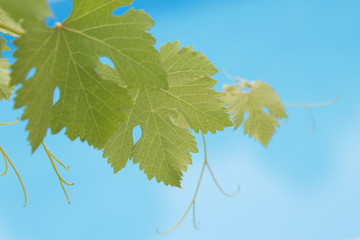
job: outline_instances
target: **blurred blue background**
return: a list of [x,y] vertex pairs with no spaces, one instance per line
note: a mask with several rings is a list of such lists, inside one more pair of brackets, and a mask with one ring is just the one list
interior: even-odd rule
[[[340,100],[332,105],[312,109],[316,122],[316,129],[311,134],[312,122],[304,109],[286,107],[290,120],[281,122],[281,126],[267,148],[242,133],[242,128],[234,132],[231,128],[207,137],[209,161],[218,180],[227,192],[235,191],[237,183],[241,185],[241,193],[234,198],[225,198],[217,189],[208,172],[206,172],[196,201],[196,216],[201,225],[199,232],[193,228],[191,212],[174,232],[163,236],[156,234],[156,229],[166,230],[174,225],[183,214],[192,198],[203,161],[203,147],[200,136],[196,136],[200,153],[193,155],[193,164],[184,175],[183,189],[170,188],[150,180],[131,163],[116,175],[99,152],[78,141],[71,142],[64,136],[64,132],[46,138],[47,145],[58,158],[72,167],[70,172],[59,170],[66,180],[75,181],[75,186],[66,188],[71,200],[68,204],[56,176],[44,151],[40,147],[33,155],[27,141],[26,122],[6,127],[0,127],[0,144],[5,149],[20,173],[27,189],[29,199],[27,208],[23,208],[23,197],[20,185],[12,170],[5,176],[0,178],[0,240],[56,240],[179,239],[310,240],[351,240],[360,239],[360,110],[360,57],[360,1],[354,0],[333,1],[305,0],[253,0],[195,1],[135,0],[133,7],[146,10],[156,22],[151,32],[157,39],[157,48],[168,41],[180,40],[183,46],[192,45],[208,57],[218,69],[224,69],[234,76],[239,76],[251,80],[261,79],[271,84],[285,102],[307,103],[322,102],[340,95]],[[56,18],[47,22],[61,21],[71,12],[71,0],[53,0],[49,2]],[[13,102],[1,101],[0,106],[0,122],[10,122],[22,115],[22,110],[13,110]],[[216,89],[220,91],[224,83],[233,83],[222,72],[214,76],[218,81]],[[15,46],[11,45],[12,51],[2,54],[12,62],[16,61],[11,56]],[[5,168],[1,161],[0,170]]]

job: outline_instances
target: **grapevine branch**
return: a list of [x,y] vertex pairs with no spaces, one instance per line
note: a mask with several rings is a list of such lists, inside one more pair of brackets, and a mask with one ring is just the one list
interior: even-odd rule
[[[21,178],[18,172],[8,156],[5,152],[3,148],[0,145],[0,151],[4,159],[5,163],[5,169],[4,173],[0,174],[0,176],[5,176],[8,170],[8,163],[10,164],[17,176],[19,180],[23,190],[25,199],[24,208],[27,204],[27,196],[25,187]],[[19,118],[16,118],[18,119],[14,122],[8,123],[0,123],[0,125],[10,125],[14,124],[18,122]]]
[[199,227],[196,222],[195,213],[195,202],[200,186],[205,169],[207,167],[210,173],[213,180],[218,188],[224,195],[228,197],[232,197],[236,196],[239,192],[240,190],[240,186],[238,185],[237,189],[234,193],[230,194],[226,193],[221,187],[215,177],[211,169],[207,159],[207,151],[205,137],[203,132],[201,132],[204,146],[204,161],[200,175],[196,188],[194,195],[187,209],[183,215],[180,219],[173,227],[166,231],[162,232],[161,233],[158,229],[156,230],[158,234],[166,234],[171,232],[177,228],[184,219],[192,207],[193,209],[193,220],[194,228],[198,230],[200,228]]

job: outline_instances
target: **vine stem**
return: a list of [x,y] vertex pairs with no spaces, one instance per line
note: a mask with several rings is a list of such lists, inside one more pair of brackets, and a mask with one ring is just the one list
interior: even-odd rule
[[24,31],[21,31],[6,24],[0,22],[0,28],[2,28],[11,32],[15,33],[16,35],[20,35],[24,34]]
[[65,195],[69,204],[70,204],[70,201],[67,193],[63,184],[65,183],[66,185],[71,186],[75,184],[73,183],[69,183],[63,179],[60,175],[56,166],[55,161],[59,163],[63,168],[69,171],[70,169],[70,167],[68,166],[66,166],[53,155],[43,142],[42,141],[42,145],[48,157],[55,172],[56,173],[62,188]]
[[208,167],[210,173],[216,185],[221,192],[226,196],[231,197],[235,196],[239,193],[240,189],[239,185],[237,189],[233,194],[229,194],[224,191],[220,186],[213,173],[208,162],[207,155],[207,149],[206,144],[205,137],[203,132],[201,132],[204,146],[204,162],[201,171],[200,175],[195,191],[194,195],[187,209],[183,215],[180,219],[173,227],[166,231],[162,232],[160,232],[157,228],[156,232],[161,235],[169,233],[176,229],[181,223],[185,218],[189,211],[190,211],[191,207],[193,207],[193,224],[195,229],[198,230],[200,227],[196,224],[195,211],[195,202],[200,186],[203,176],[206,167]]

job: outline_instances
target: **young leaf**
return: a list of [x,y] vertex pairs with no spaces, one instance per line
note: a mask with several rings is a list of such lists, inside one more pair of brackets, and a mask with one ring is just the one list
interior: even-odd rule
[[173,123],[173,124],[182,128],[188,128],[190,127],[188,122],[185,117],[182,113],[175,109],[174,108],[174,112],[171,116],[170,114],[170,119]]
[[[23,30],[19,24],[14,20],[0,7],[0,32],[2,32],[2,33],[16,37],[20,36],[19,35],[19,33],[23,32]],[[1,4],[3,4],[2,2]]]
[[[12,95],[13,87],[9,87],[10,75],[9,71],[6,69],[10,68],[10,64],[8,63],[7,63],[6,59],[2,58],[0,58],[0,101],[4,99],[9,100],[10,100],[10,96]],[[1,38],[0,41],[2,40]],[[1,41],[0,44],[1,46]]]
[[6,45],[6,41],[0,37],[0,101],[4,99],[5,99],[9,100],[11,95],[12,95],[13,87],[9,87],[10,76],[10,72],[6,69],[10,68],[10,65],[5,58],[1,58],[1,52],[10,50],[8,46]]
[[6,41],[7,40],[2,39],[2,37],[0,34],[0,58],[1,56],[1,52],[3,51],[7,51],[11,49],[7,46]]
[[126,85],[121,79],[119,75],[116,71],[106,64],[100,64],[96,69],[96,71],[100,78],[107,81],[111,81],[116,83],[120,86],[124,88],[128,87]]
[[[66,126],[66,135],[72,140],[78,137],[83,141],[85,140],[96,148],[102,148],[108,139],[118,127],[118,123],[125,120],[125,110],[131,107],[130,98],[127,94],[125,89],[111,81],[104,81],[94,72],[101,56],[107,56],[113,61],[121,79],[129,86],[158,88],[167,87],[166,74],[160,63],[159,54],[153,46],[155,39],[147,32],[153,24],[152,19],[144,12],[131,9],[119,17],[112,16],[112,11],[118,7],[130,4],[130,0],[109,1],[105,0],[89,0],[85,2],[80,0],[73,0],[73,12],[62,24],[57,23],[54,29],[50,29],[43,22],[33,23],[24,22],[23,26],[26,33],[14,42],[19,48],[14,55],[18,59],[12,67],[11,80],[12,85],[22,83],[22,87],[18,91],[15,100],[15,108],[26,107],[22,119],[28,119],[29,140],[34,151],[44,139],[48,126],[55,134]],[[60,88],[60,100],[53,106],[53,94],[56,87]],[[33,68],[37,69],[34,76],[25,81],[28,71]]]
[[[247,134],[257,140],[266,147],[275,131],[275,127],[279,127],[278,118],[287,118],[283,105],[278,95],[271,86],[266,83],[260,81],[250,82],[241,83],[231,86],[224,85],[224,90],[222,99],[226,102],[231,113],[231,116],[234,121],[236,130],[243,122],[245,111],[249,114],[244,123],[244,133]],[[248,92],[242,91],[245,87],[251,91]],[[268,113],[264,112],[264,107],[270,112]]]
[[[217,72],[213,65],[199,52],[193,52],[192,48],[182,48],[179,52],[179,41],[162,46],[160,53],[162,62],[168,74],[169,89],[149,90],[144,89],[133,90],[133,97],[134,107],[129,113],[126,122],[120,124],[120,129],[109,140],[104,149],[104,157],[108,157],[108,161],[114,168],[115,173],[126,165],[127,161],[133,157],[134,163],[140,163],[140,169],[146,173],[149,179],[155,177],[158,182],[162,181],[165,185],[180,186],[182,171],[186,171],[187,165],[191,163],[191,157],[190,152],[197,152],[196,144],[190,130],[183,127],[189,125],[194,131],[213,132],[232,125],[223,103],[219,100],[220,94],[211,89],[216,81],[209,77]],[[142,135],[134,147],[132,135],[133,128],[138,125],[142,128]]]
[[40,20],[45,18],[46,17],[51,15],[51,13],[46,2],[46,0],[1,0],[0,6],[4,11],[10,15],[13,20],[17,23],[21,21],[21,22],[29,24],[33,24],[35,19]]

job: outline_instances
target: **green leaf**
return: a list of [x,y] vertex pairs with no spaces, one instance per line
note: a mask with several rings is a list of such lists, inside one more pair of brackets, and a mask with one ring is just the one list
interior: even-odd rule
[[168,78],[169,84],[174,83],[188,81],[192,80],[192,78],[201,77],[209,77],[219,72],[208,59],[202,53],[198,51],[193,51],[193,46],[187,47],[183,47],[179,52],[180,44],[178,40],[174,42],[168,42],[165,46],[165,44],[162,45],[160,53],[162,62],[168,74]]
[[[154,47],[155,40],[150,33],[146,33],[154,24],[153,20],[142,10],[129,9],[124,15],[118,17],[112,16],[112,11],[118,7],[130,4],[133,0],[120,0],[116,1],[102,0],[93,0],[89,1],[85,4],[79,0],[75,0],[72,12],[68,20],[65,21],[62,28],[64,33],[71,39],[84,41],[85,47],[89,51],[88,47],[85,43],[91,44],[91,48],[94,48],[93,52],[102,56],[107,56],[114,62],[115,68],[118,72],[122,80],[127,86],[139,88],[143,87],[150,88],[167,88],[168,84],[166,78],[166,73],[160,62],[159,54]],[[81,47],[80,43],[77,47]]]
[[[50,29],[43,22],[24,24],[25,34],[15,42],[19,50],[13,55],[19,60],[12,66],[11,85],[22,83],[22,87],[17,92],[17,96],[15,100],[15,108],[26,107],[22,119],[28,119],[29,140],[34,151],[42,141],[49,126],[54,134],[66,126],[66,134],[72,141],[78,137],[83,141],[85,140],[96,148],[102,148],[108,139],[118,127],[118,123],[125,120],[125,110],[131,107],[130,98],[124,88],[113,82],[103,80],[96,74],[95,69],[99,64],[99,57],[106,56],[112,60],[120,77],[127,86],[159,88],[157,87],[167,87],[166,73],[160,62],[159,54],[153,46],[155,39],[147,32],[153,24],[152,19],[142,11],[129,10],[123,15],[119,17],[112,16],[112,10],[132,2],[128,0],[119,1],[97,0],[90,0],[86,1],[74,0],[73,5],[73,11],[68,19],[61,24],[57,23],[55,28]],[[60,100],[53,106],[53,94],[56,87],[60,89]],[[33,67],[37,69],[34,76],[25,81],[28,72]]]
[[9,87],[10,75],[9,71],[6,69],[10,68],[10,64],[7,63],[6,59],[2,58],[0,58],[0,100],[7,99],[5,100],[10,100],[10,96],[12,95],[13,87]]
[[173,123],[175,125],[182,128],[188,128],[190,127],[188,122],[185,117],[182,113],[175,109],[174,108],[174,112],[173,115],[170,115],[170,119]]
[[100,64],[96,69],[96,71],[99,77],[104,80],[114,82],[118,84],[120,86],[124,88],[126,88],[127,87],[120,77],[117,71],[113,71],[115,70],[106,64]]
[[[16,37],[18,37],[20,32],[23,32],[23,30],[19,24],[14,20],[0,7],[0,32],[2,32],[2,33]],[[2,4],[1,2],[0,6]]]
[[[180,186],[180,182],[182,175],[182,171],[186,171],[187,165],[192,163],[190,152],[197,152],[196,144],[190,130],[179,127],[173,124],[169,116],[172,106],[170,103],[159,90],[138,89],[134,91],[133,95],[134,107],[129,113],[126,123],[120,123],[120,130],[115,133],[109,140],[105,147],[104,153],[104,157],[109,156],[109,161],[116,172],[125,166],[127,161],[133,156],[134,163],[140,163],[140,169],[144,171],[148,176],[149,180],[155,177],[158,182],[163,181],[165,185]],[[139,124],[142,131],[142,135],[134,147],[132,135],[133,128]]]
[[[194,131],[213,132],[232,125],[223,103],[219,98],[221,94],[211,89],[216,81],[208,77],[218,72],[211,63],[199,52],[193,52],[192,47],[179,49],[179,41],[162,46],[160,53],[162,62],[168,74],[169,89],[150,90],[142,89],[133,90],[133,98],[134,108],[129,112],[126,122],[120,124],[120,129],[109,140],[104,149],[104,157],[108,157],[108,161],[116,172],[125,166],[128,160],[132,158],[134,163],[140,163],[140,169],[146,173],[149,179],[155,178],[158,182],[162,181],[166,185],[179,186],[183,173],[191,162],[190,152],[197,152],[196,144],[190,130],[185,127],[190,126]],[[134,146],[132,134],[133,128],[138,125],[142,128],[142,135]]]
[[35,23],[31,20],[37,19],[38,20],[43,19],[51,15],[51,13],[45,0],[1,0],[0,6],[4,11],[10,15],[13,20],[18,23],[18,22],[22,21],[24,23],[31,23],[29,24]]
[[224,102],[220,100],[221,94],[213,89],[211,89],[217,81],[209,77],[218,72],[211,62],[204,56],[200,52],[194,51],[192,47],[183,47],[179,52],[180,43],[177,41],[162,46],[160,53],[162,61],[168,74],[169,90],[161,90],[169,99],[174,107],[183,114],[191,128],[197,133],[201,130],[206,134],[208,130],[213,133],[217,131],[233,125],[224,107]]
[[[129,112],[127,121],[124,123],[120,123],[120,130],[115,133],[109,140],[105,146],[104,157],[109,157],[109,161],[116,172],[125,166],[128,160],[133,156],[134,163],[140,163],[140,169],[145,171],[150,181],[154,176],[158,182],[162,181],[167,185],[171,185],[180,187],[180,182],[182,175],[182,171],[186,171],[187,165],[192,163],[190,152],[197,152],[196,144],[190,130],[176,126],[170,119],[170,115],[172,107],[170,103],[159,90],[138,89],[133,92],[133,96],[134,108]],[[141,125],[142,135],[134,147],[132,134],[133,128],[138,125]]]
[[[253,82],[247,82],[241,83],[231,86],[224,85],[224,90],[222,99],[226,102],[231,113],[231,116],[234,121],[236,130],[244,121],[244,116],[246,112],[249,114],[244,123],[244,133],[247,134],[257,140],[266,147],[275,131],[275,127],[279,127],[278,118],[287,118],[283,105],[278,95],[271,86],[266,83],[259,81],[255,81]],[[265,107],[269,113],[265,112],[264,109]],[[248,92],[243,90],[248,88]]]
[[2,37],[0,34],[0,58],[1,56],[1,52],[4,51],[8,51],[11,49],[7,46],[6,41],[7,40],[2,39]]
[[4,99],[10,100],[10,96],[12,95],[13,87],[10,87],[9,85],[10,77],[10,73],[8,70],[9,67],[10,69],[10,65],[5,58],[1,58],[1,52],[10,50],[8,46],[7,47],[6,42],[5,40],[1,38],[2,36],[0,35],[0,101]]

